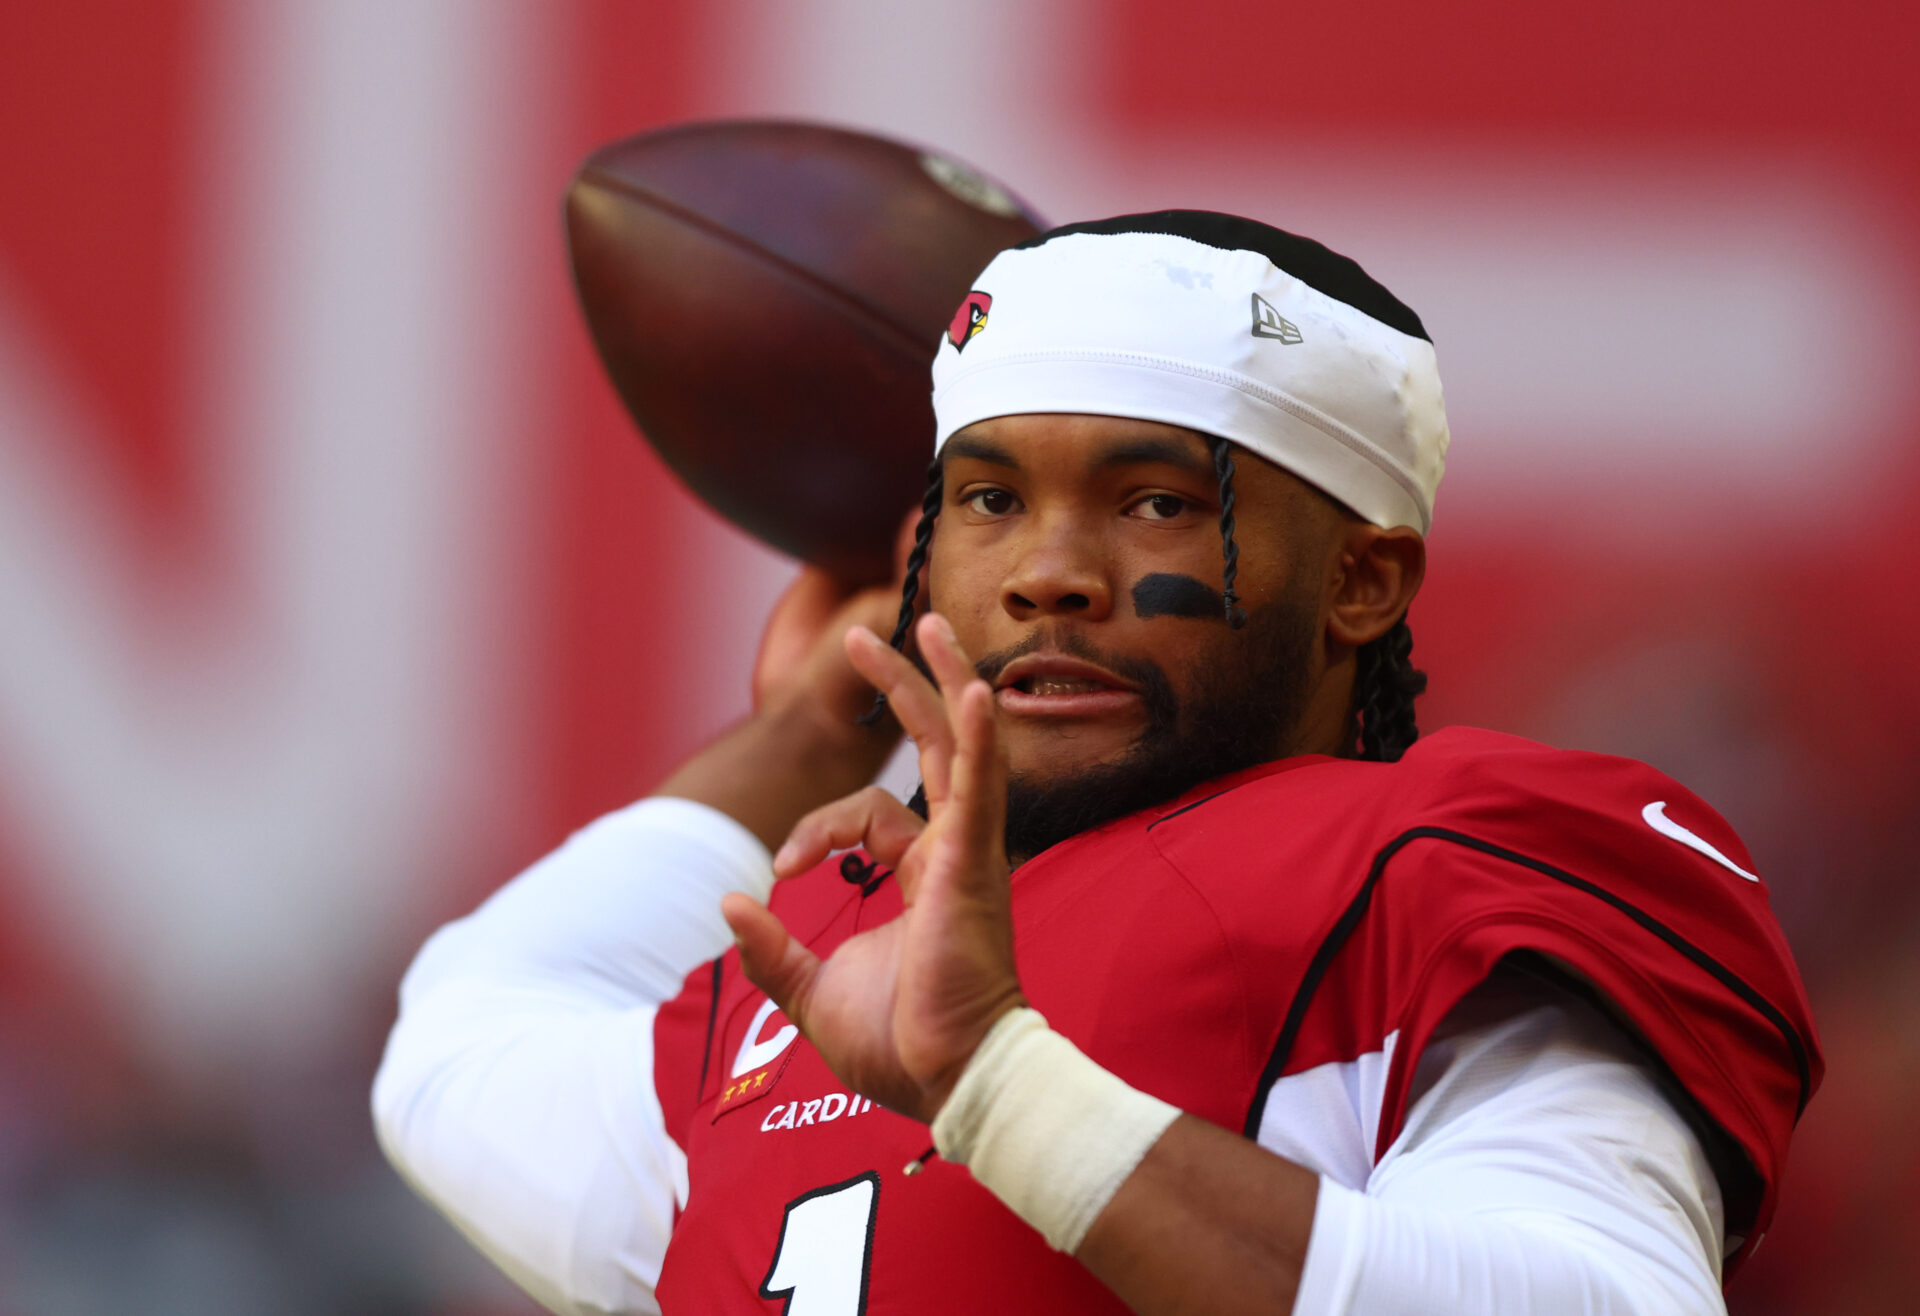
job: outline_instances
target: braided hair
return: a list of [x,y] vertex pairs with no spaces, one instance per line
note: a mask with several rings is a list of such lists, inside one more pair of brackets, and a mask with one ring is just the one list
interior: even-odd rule
[[[944,498],[943,467],[937,455],[927,469],[927,485],[921,501],[921,512],[915,528],[914,539],[905,567],[901,603],[889,644],[897,651],[904,651],[906,640],[915,617],[920,577],[928,558],[935,523]],[[873,705],[857,720],[860,726],[869,727],[878,722],[886,709],[886,697],[877,694]]]
[[[1387,633],[1357,649],[1350,741],[1357,742],[1357,756],[1365,761],[1395,762],[1419,737],[1413,701],[1427,688],[1427,675],[1411,665],[1412,636],[1404,614]],[[901,604],[889,644],[902,652],[916,614],[920,574],[927,563],[933,531],[944,497],[944,476],[938,456],[930,463],[912,548],[906,562]],[[1209,438],[1219,486],[1225,620],[1232,629],[1242,629],[1248,618],[1236,595],[1238,548],[1235,536],[1234,457],[1226,439]],[[882,694],[858,723],[868,727],[880,720],[887,703]]]
[[[1410,658],[1413,641],[1404,613],[1386,633],[1357,649],[1349,744],[1356,742],[1358,759],[1394,763],[1419,737],[1413,702],[1427,687],[1427,674],[1413,667]],[[1236,630],[1247,620],[1243,609],[1238,608],[1235,591],[1238,553],[1235,536],[1232,444],[1224,438],[1209,437],[1218,480],[1226,620]]]
[[1244,610],[1238,607],[1235,589],[1238,565],[1238,548],[1235,536],[1235,494],[1233,480],[1235,466],[1231,444],[1225,439],[1209,438],[1219,486],[1219,524],[1223,555],[1223,595],[1225,620],[1231,629],[1241,629],[1246,624],[1247,616]]
[[1427,689],[1428,675],[1413,666],[1410,657],[1414,641],[1404,613],[1386,633],[1357,650],[1353,712],[1360,759],[1390,763],[1397,761],[1419,736],[1413,703]]

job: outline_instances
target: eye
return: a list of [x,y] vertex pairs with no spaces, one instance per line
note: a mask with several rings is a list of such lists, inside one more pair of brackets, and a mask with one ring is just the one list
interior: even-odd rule
[[1153,521],[1168,521],[1176,519],[1189,510],[1189,501],[1177,496],[1163,493],[1151,495],[1134,504],[1129,510],[1143,519]]
[[1015,510],[1019,502],[1008,490],[990,487],[963,494],[959,500],[960,504],[970,510],[982,515],[993,517],[1003,516]]

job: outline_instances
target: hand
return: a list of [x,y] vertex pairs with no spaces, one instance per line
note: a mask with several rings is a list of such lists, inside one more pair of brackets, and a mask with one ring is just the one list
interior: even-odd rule
[[752,676],[752,705],[756,712],[796,697],[809,699],[847,722],[865,713],[872,704],[872,690],[864,678],[848,667],[842,640],[850,626],[863,626],[882,635],[890,634],[898,616],[905,565],[913,540],[917,512],[902,521],[896,536],[893,581],[883,586],[855,587],[818,566],[806,565],[777,602],[763,632]]
[[[764,633],[753,676],[754,713],[688,759],[656,789],[656,794],[698,801],[733,817],[771,848],[787,836],[798,819],[821,804],[872,781],[896,747],[901,727],[890,715],[869,728],[857,723],[872,704],[872,689],[848,659],[842,639],[850,626],[891,628],[899,610],[900,585],[863,589],[852,588],[817,567],[806,567],[775,606]],[[911,538],[911,524],[902,528],[901,569]]]
[[916,638],[939,684],[936,691],[910,662],[869,631],[849,631],[845,648],[852,665],[881,690],[918,748],[929,813],[925,824],[885,793],[871,787],[803,817],[774,860],[777,878],[808,871],[832,850],[862,843],[876,860],[893,868],[906,906],[899,918],[846,939],[824,962],[792,937],[769,910],[744,895],[728,895],[721,908],[739,943],[743,969],[817,1048],[834,1072],[859,1093],[910,1117],[932,1122],[983,1036],[1004,1013],[1025,1003],[1014,965],[1008,865],[1003,843],[1007,766],[996,736],[993,697],[941,616],[929,614],[919,622]]
[[808,701],[841,725],[849,726],[872,705],[872,690],[863,677],[848,664],[843,639],[851,626],[890,633],[899,609],[899,584],[864,588],[853,588],[820,567],[805,566],[773,607],[761,639],[751,681],[752,706],[756,714],[795,701]]

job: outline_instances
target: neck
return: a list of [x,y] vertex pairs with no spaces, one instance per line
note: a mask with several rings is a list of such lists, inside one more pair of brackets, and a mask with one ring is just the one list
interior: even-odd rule
[[1349,650],[1323,669],[1303,712],[1279,748],[1276,759],[1306,754],[1323,754],[1339,757],[1352,757],[1354,750],[1352,731],[1353,723],[1352,705],[1356,667],[1353,651]]

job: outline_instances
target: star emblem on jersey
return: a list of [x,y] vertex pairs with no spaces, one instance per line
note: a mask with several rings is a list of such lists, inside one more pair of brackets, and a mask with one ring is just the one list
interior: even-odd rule
[[1280,314],[1276,308],[1257,293],[1250,295],[1253,321],[1251,332],[1255,337],[1276,339],[1284,344],[1293,345],[1302,343],[1303,339],[1300,329]]
[[[716,1100],[713,1119],[755,1102],[773,1091],[796,1050],[793,1044],[798,1037],[798,1028],[787,1022],[770,999],[764,999],[748,1023],[728,1075]],[[780,1022],[769,1034],[767,1029],[777,1014]]]
[[963,350],[967,343],[986,327],[988,312],[992,303],[992,295],[978,290],[969,292],[955,313],[948,330],[947,337],[957,351]]
[[729,1082],[724,1086],[716,1103],[715,1118],[766,1093],[777,1080],[777,1072],[769,1066]]

